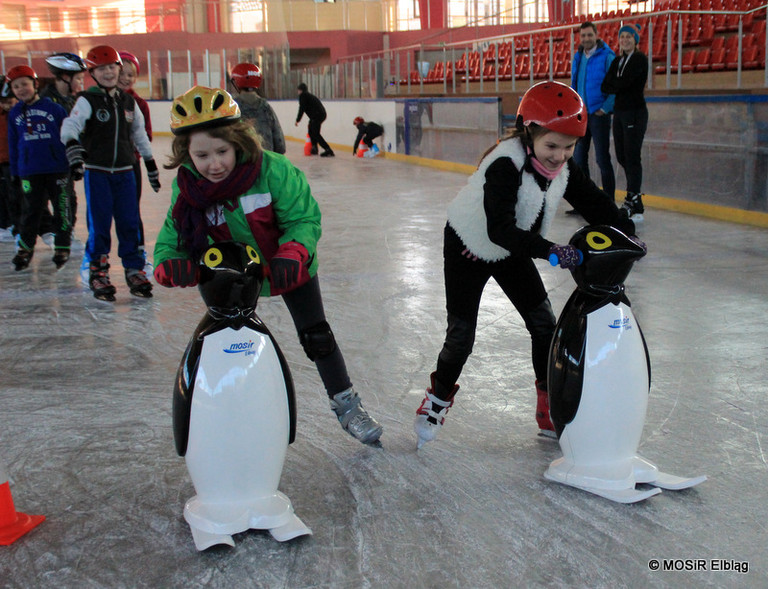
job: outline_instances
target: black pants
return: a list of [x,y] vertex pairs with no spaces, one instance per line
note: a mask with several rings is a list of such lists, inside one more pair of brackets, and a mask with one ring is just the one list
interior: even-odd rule
[[[318,277],[316,274],[307,283],[296,289],[282,295],[299,335],[305,329],[326,321]],[[327,356],[315,360],[316,366],[329,398],[340,392],[346,390],[352,386],[341,350],[337,345],[332,353]]]
[[51,229],[55,236],[54,244],[57,249],[69,249],[71,242],[71,196],[70,192],[72,184],[67,173],[59,174],[41,174],[22,179],[22,190],[20,228],[20,246],[30,250],[34,249],[36,238],[41,227],[41,219],[47,209],[47,202],[51,202],[53,210],[53,220]]
[[613,131],[614,145],[618,162],[624,170],[626,178],[628,193],[640,194],[642,190],[642,165],[641,158],[642,146],[648,122],[648,109],[644,107],[640,109],[614,112]]
[[372,131],[366,133],[362,140],[365,145],[370,149],[373,147],[373,140],[381,136],[383,132],[376,131]]
[[533,368],[536,378],[542,382],[546,380],[549,349],[555,327],[555,321],[544,285],[532,259],[510,256],[497,262],[473,261],[460,254],[466,248],[450,225],[446,225],[444,236],[444,269],[448,326],[445,342],[438,358],[436,379],[440,385],[436,393],[439,398],[452,390],[473,347],[481,297],[485,286],[491,277],[495,280],[520,314],[531,336]]
[[319,144],[325,151],[333,151],[324,139],[320,133],[322,124],[325,119],[318,119],[310,119],[308,125],[308,132],[313,151],[316,151]]
[[0,228],[13,228],[14,234],[18,233],[20,224],[21,204],[19,187],[12,182],[11,177],[10,163],[4,163],[0,165]]

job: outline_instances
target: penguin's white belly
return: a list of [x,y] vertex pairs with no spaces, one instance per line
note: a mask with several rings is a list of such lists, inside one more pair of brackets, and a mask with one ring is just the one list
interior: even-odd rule
[[587,467],[588,478],[623,480],[632,479],[632,461],[640,441],[645,420],[648,400],[649,378],[646,352],[641,333],[630,308],[623,303],[606,305],[587,315],[585,353],[581,399],[574,420],[565,426],[559,441],[566,463],[576,470],[572,474],[580,477],[587,474],[580,467]]
[[209,504],[246,502],[255,498],[274,495],[278,487],[289,439],[290,417],[285,379],[277,353],[269,336],[244,327],[237,331],[227,328],[206,337],[202,346],[191,405],[189,439],[186,457],[186,463],[200,502]]

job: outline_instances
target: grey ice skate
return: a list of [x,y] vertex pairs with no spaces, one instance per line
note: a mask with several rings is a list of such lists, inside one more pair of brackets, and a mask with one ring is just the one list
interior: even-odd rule
[[359,397],[352,387],[335,395],[330,401],[330,406],[336,414],[343,428],[351,435],[363,443],[370,444],[377,442],[383,431],[382,426],[373,418],[367,412],[362,406]]

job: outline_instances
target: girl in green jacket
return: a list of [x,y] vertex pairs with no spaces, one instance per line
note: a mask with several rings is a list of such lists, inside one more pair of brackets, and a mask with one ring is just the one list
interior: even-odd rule
[[167,287],[197,285],[198,259],[211,242],[232,240],[253,246],[270,269],[262,291],[263,296],[282,295],[293,320],[305,353],[316,365],[329,397],[331,406],[345,431],[364,443],[376,443],[383,429],[363,408],[349,378],[343,357],[325,316],[317,273],[316,247],[321,234],[319,207],[303,174],[282,155],[262,150],[258,138],[250,124],[241,119],[239,107],[226,91],[197,86],[174,100],[171,110],[171,130],[175,135],[168,169],[179,168],[173,187],[172,203],[158,237],[154,254],[156,282]]

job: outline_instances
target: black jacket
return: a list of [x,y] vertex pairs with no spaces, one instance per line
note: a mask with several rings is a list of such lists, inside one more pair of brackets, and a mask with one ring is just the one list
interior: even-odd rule
[[605,94],[616,94],[614,111],[625,111],[645,108],[644,90],[648,77],[648,59],[646,55],[636,50],[629,56],[627,64],[623,63],[624,56],[621,54],[616,57],[610,67],[601,85],[601,89]]
[[326,111],[320,99],[307,91],[303,91],[298,97],[299,103],[299,108],[296,120],[296,123],[300,121],[304,113],[306,113],[309,119],[323,121],[326,119]]
[[357,125],[358,133],[353,146],[353,154],[356,154],[359,143],[366,137],[371,140],[375,139],[383,134],[384,130],[382,126],[373,122],[364,122]]

